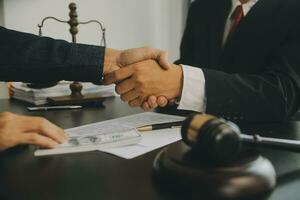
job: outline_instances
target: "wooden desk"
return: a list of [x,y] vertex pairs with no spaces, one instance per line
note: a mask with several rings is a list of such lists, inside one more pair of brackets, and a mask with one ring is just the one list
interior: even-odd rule
[[[19,200],[19,199],[34,200],[109,200],[128,199],[132,200],[181,199],[160,193],[152,183],[152,162],[158,150],[132,160],[127,160],[103,153],[99,152],[95,152],[65,155],[45,157],[37,158],[33,157],[33,147],[24,146],[19,147],[0,153],[0,199]],[[67,128],[114,118],[140,112],[140,110],[130,108],[125,104],[120,102],[118,98],[108,100],[105,104],[107,108],[101,109],[92,108],[75,111],[27,112],[24,104],[14,101],[4,100],[0,100],[0,112],[5,111],[9,111],[21,114],[34,115],[40,115],[45,117],[64,128]],[[267,157],[274,163],[278,176],[278,181],[277,188],[268,199],[273,200],[281,200],[286,199],[290,200],[299,199],[300,193],[300,154],[290,153],[277,151],[263,150],[263,155]],[[284,124],[248,124],[242,125],[242,129],[246,132],[259,131],[258,133],[266,133],[263,135],[300,139],[300,122],[291,122]]]

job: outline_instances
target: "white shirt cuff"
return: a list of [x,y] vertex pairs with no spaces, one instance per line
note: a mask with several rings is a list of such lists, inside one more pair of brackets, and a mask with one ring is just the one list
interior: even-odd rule
[[203,112],[203,114],[206,110],[206,105],[205,84],[205,78],[202,69],[190,66],[184,65],[182,65],[183,73],[183,88],[179,105],[177,109],[182,110],[187,110],[199,112]]

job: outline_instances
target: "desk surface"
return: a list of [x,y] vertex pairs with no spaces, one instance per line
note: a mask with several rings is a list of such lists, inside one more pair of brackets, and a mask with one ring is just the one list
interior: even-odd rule
[[[97,152],[63,155],[38,158],[33,157],[33,147],[23,146],[0,153],[0,199],[53,200],[84,199],[88,200],[99,199],[109,200],[112,199],[129,199],[133,200],[138,199],[148,200],[163,199],[175,199],[175,198],[161,193],[156,189],[152,182],[152,162],[158,150],[131,160],[127,160],[103,153]],[[0,112],[5,111],[9,111],[22,114],[43,116],[62,127],[67,128],[114,118],[136,113],[141,112],[140,110],[130,108],[125,104],[121,103],[118,98],[106,100],[105,104],[106,108],[90,108],[82,110],[74,111],[26,112],[25,104],[19,102],[6,100],[0,100]],[[262,150],[263,155],[270,159],[275,166],[278,177],[278,182],[277,187],[268,199],[271,200],[293,199],[298,200],[300,195],[300,154],[266,150]],[[241,125],[244,132],[253,132],[257,131],[267,136],[275,136],[285,138],[289,138],[300,139],[300,122],[290,122],[283,124],[247,124]]]

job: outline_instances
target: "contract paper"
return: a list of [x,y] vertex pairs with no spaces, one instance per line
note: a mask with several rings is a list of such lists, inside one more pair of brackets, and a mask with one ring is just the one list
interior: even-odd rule
[[71,153],[91,151],[96,150],[100,150],[123,158],[130,159],[177,141],[181,139],[179,128],[167,129],[139,133],[136,128],[147,125],[161,123],[174,122],[184,120],[184,117],[149,112],[147,113],[142,113],[105,121],[65,130],[68,133],[69,137],[68,141],[54,149],[46,150],[37,150],[34,155],[38,156],[56,154]]
[[159,148],[163,147],[169,144],[173,143],[182,139],[181,137],[180,128],[174,128],[172,129],[165,129],[146,132],[141,133],[142,138],[141,142],[135,145],[132,145],[124,147],[111,148],[102,150],[104,152],[108,153],[127,159],[132,159],[152,151]]
[[54,149],[40,149],[35,152],[35,156],[41,156],[59,154],[74,153],[92,151],[98,150],[100,147],[101,149],[137,144],[141,139],[141,135],[137,132],[135,128],[128,127],[128,126],[111,122],[101,122],[103,123],[98,123],[65,130],[69,137],[67,141],[63,144],[59,145]]
[[[180,128],[169,128],[171,129],[166,129],[144,132],[140,132],[142,139],[138,144],[122,147],[113,148],[105,149],[98,149],[104,152],[108,153],[127,159],[131,159],[140,156],[149,152],[180,140],[182,139],[181,137]],[[141,114],[135,115],[123,118],[121,121],[133,127],[138,127],[151,124],[173,122],[179,121],[186,119],[183,117],[171,115],[167,115],[154,113],[143,113]]]

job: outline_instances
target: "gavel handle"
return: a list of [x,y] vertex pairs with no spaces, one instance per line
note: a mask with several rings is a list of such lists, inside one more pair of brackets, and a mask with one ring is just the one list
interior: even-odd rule
[[275,138],[262,137],[259,135],[252,135],[240,134],[240,136],[242,143],[244,143],[260,147],[266,147],[266,148],[282,150],[293,152],[300,152],[300,141],[296,140],[281,139]]

